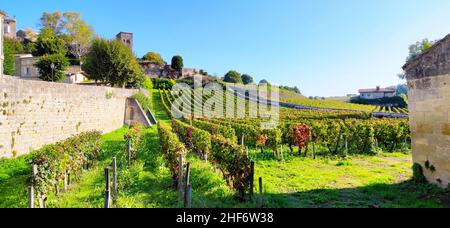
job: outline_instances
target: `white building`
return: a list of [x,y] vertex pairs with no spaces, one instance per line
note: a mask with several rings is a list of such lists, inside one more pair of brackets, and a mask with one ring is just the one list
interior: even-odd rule
[[[4,58],[3,49],[3,29],[0,29],[0,79],[3,75],[3,62]],[[3,28],[3,21],[5,16],[6,16],[4,12],[0,11],[0,28]]]
[[382,88],[380,88],[379,86],[374,89],[363,89],[359,90],[360,96],[363,99],[379,99],[387,97],[394,97],[396,92],[394,89]]

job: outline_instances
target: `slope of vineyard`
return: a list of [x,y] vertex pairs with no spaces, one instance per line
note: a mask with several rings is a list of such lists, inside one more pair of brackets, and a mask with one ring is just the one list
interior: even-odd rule
[[[167,127],[160,133],[156,126],[141,130],[125,127],[102,137],[99,158],[94,167],[77,176],[67,190],[56,196],[51,187],[47,203],[49,207],[68,208],[97,208],[103,206],[104,190],[104,168],[109,167],[113,156],[118,158],[118,175],[119,195],[112,207],[123,208],[183,208],[177,192],[173,187],[173,167],[177,163],[166,154],[169,148],[172,154],[182,153],[191,168],[192,208],[253,208],[258,206],[258,196],[250,196],[250,187],[252,182],[256,193],[259,176],[263,179],[264,208],[329,207],[443,207],[442,200],[449,197],[449,192],[430,185],[412,182],[411,156],[408,151],[409,133],[404,120],[386,119],[373,119],[368,116],[352,116],[351,112],[325,112],[286,110],[278,128],[270,130],[260,129],[262,119],[198,118],[192,119],[188,116],[181,120],[173,120],[171,116],[172,104],[179,102],[167,91],[154,90],[150,93],[153,97],[151,108],[159,122]],[[30,156],[0,160],[0,207],[27,207],[27,179],[31,171],[29,164]],[[127,137],[140,138],[138,146],[134,149],[133,164],[126,162]],[[252,160],[255,164],[254,179],[249,179],[248,170]],[[168,140],[163,149],[161,140]],[[206,100],[206,96],[192,98]],[[186,151],[176,149],[185,147]],[[311,132],[311,141],[307,136]],[[378,148],[373,151],[366,148]]]

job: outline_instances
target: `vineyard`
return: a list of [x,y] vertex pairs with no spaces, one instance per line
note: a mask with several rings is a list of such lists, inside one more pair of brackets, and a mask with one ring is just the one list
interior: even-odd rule
[[[124,208],[173,208],[188,207],[211,208],[246,208],[265,207],[269,208],[326,207],[442,207],[442,199],[449,196],[447,191],[412,181],[410,146],[410,132],[407,119],[378,119],[365,112],[295,110],[280,108],[280,122],[272,129],[263,129],[261,124],[268,120],[264,118],[251,118],[246,110],[236,109],[234,113],[245,113],[243,118],[210,117],[206,118],[197,115],[192,108],[184,105],[186,98],[179,99],[167,90],[151,90],[150,107],[159,123],[151,128],[127,127],[105,135],[95,132],[86,132],[19,158],[0,160],[0,207],[28,207],[29,190],[32,185],[36,199],[36,207],[63,208],[92,208],[107,207]],[[207,104],[218,102],[213,94],[192,94],[191,99]],[[246,108],[253,104],[235,96],[234,104],[242,102]],[[172,110],[184,114],[182,119],[174,119]],[[221,102],[217,104],[212,110],[222,110]],[[426,194],[434,197],[423,198]]]

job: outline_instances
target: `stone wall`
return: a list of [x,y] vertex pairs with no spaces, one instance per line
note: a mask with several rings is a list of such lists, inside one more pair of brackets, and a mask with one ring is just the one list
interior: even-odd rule
[[135,90],[120,89],[105,87],[72,85],[68,84],[23,80],[5,76],[0,79],[0,157],[11,157],[27,153],[40,148],[44,145],[54,143],[84,131],[97,130],[106,133],[122,127],[124,123],[126,100],[136,92]]
[[450,74],[427,77],[422,77],[408,80],[409,97],[410,120],[412,135],[412,145],[414,162],[420,164],[423,168],[425,175],[430,182],[435,183],[443,187],[447,187],[450,182]]

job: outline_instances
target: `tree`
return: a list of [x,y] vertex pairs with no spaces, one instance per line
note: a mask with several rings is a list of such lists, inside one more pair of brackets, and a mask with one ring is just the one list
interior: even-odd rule
[[254,81],[253,77],[251,77],[251,76],[247,74],[243,74],[241,78],[244,85],[245,83],[245,85],[253,83]]
[[224,77],[224,81],[230,83],[242,83],[242,81],[241,74],[236,71],[232,70],[230,70]]
[[154,52],[149,52],[143,56],[143,60],[148,61],[159,66],[164,66],[165,64],[165,63],[162,57],[158,53]]
[[423,39],[421,42],[419,41],[409,46],[409,55],[407,58],[407,62],[409,62],[413,60],[419,56],[421,54],[427,51],[433,46],[435,42],[431,42],[427,39]]
[[183,58],[180,56],[175,56],[172,58],[171,65],[172,69],[173,69],[180,73],[180,76],[184,67]]
[[49,27],[45,27],[41,29],[41,33],[39,35],[36,43],[34,46],[34,50],[32,54],[35,56],[41,56],[55,54],[61,54],[65,55],[67,52],[67,48],[65,42],[61,38],[57,37],[53,30]]
[[[417,41],[416,43],[409,46],[409,54],[406,60],[406,63],[408,63],[412,61],[418,57],[418,56],[427,51],[435,44],[435,42],[431,42],[427,39],[423,39],[422,41]],[[406,79],[406,74],[407,73],[403,72],[397,75],[400,79]]]
[[40,20],[41,22],[41,26],[44,28],[49,28],[56,34],[60,35],[64,27],[64,22],[62,21],[63,15],[61,12],[56,12],[50,13],[44,12]]
[[72,12],[67,12],[63,14],[63,21],[62,23],[67,33],[66,41],[69,46],[69,52],[73,55],[78,59],[81,59],[88,51],[89,46],[92,39],[94,35],[94,31],[91,26],[89,26],[86,22],[81,19],[80,13]]
[[133,55],[130,49],[129,49],[119,41],[115,40],[106,40],[99,38],[95,38],[92,43],[92,45],[89,50],[84,59],[84,63],[81,68],[89,75],[88,78],[97,82],[102,81],[108,83],[113,86],[124,87],[140,87],[144,81],[145,77],[136,59]]
[[[62,81],[66,78],[66,76],[64,72],[69,66],[69,62],[65,55],[61,54],[51,54],[49,55],[45,55],[40,57],[35,65],[39,70],[39,78],[45,81],[53,81],[57,82]],[[54,65],[54,69],[50,68],[53,63]]]
[[204,76],[208,76],[208,72],[202,69],[199,70],[200,75]]
[[265,79],[262,80],[258,83],[261,84],[265,84],[270,85],[270,83]]
[[3,53],[4,51],[3,73],[9,75],[14,75],[15,73],[15,65],[14,54],[19,54],[24,52],[24,48],[22,44],[17,39],[13,38],[5,38],[4,40]]

